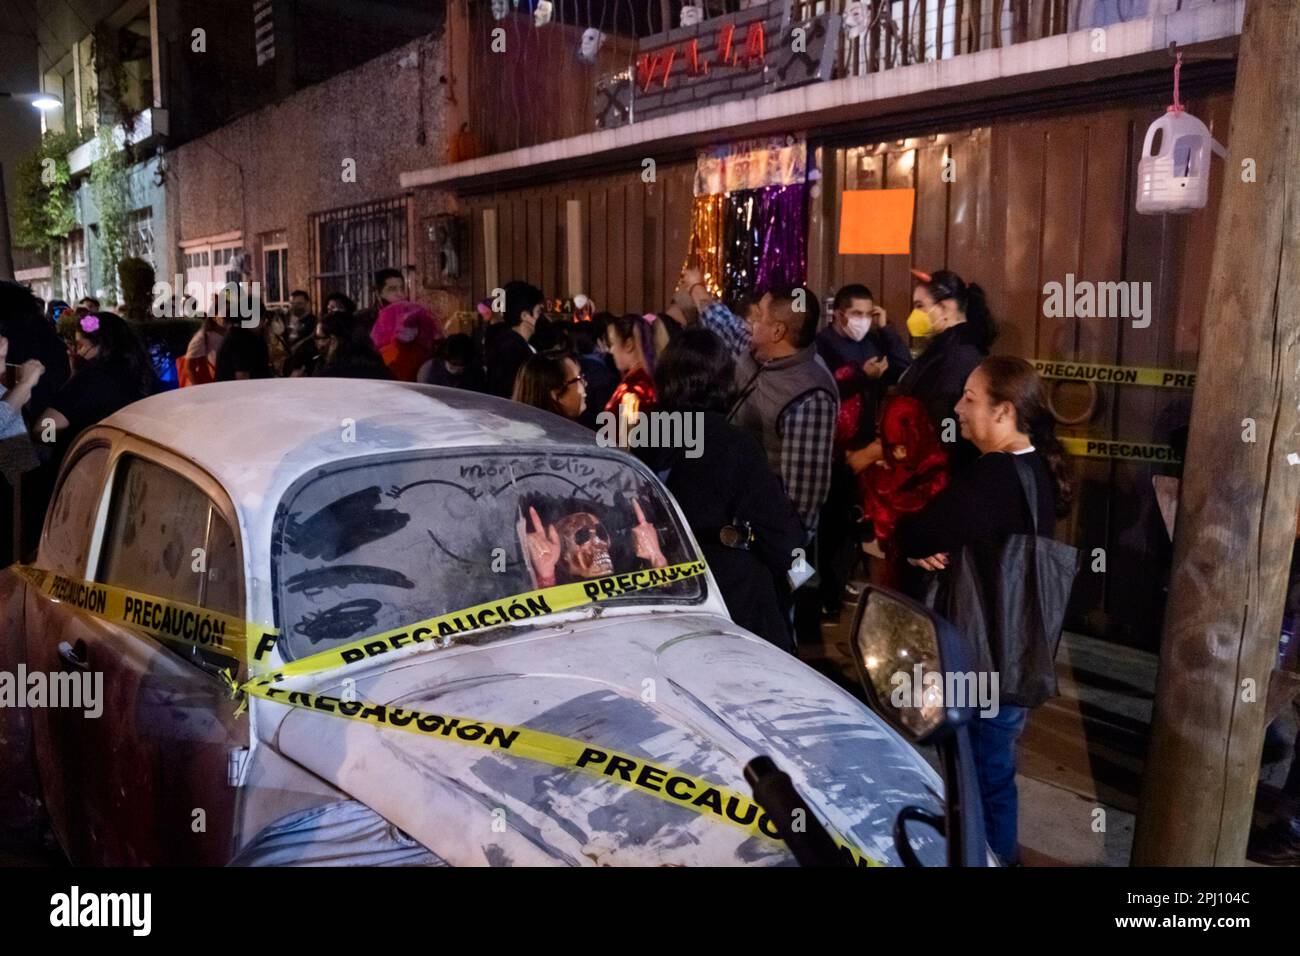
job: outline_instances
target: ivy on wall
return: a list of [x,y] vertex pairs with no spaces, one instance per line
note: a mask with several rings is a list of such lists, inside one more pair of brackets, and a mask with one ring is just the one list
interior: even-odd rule
[[98,157],[91,167],[89,179],[90,194],[99,212],[99,220],[96,244],[100,275],[99,280],[105,285],[117,286],[117,264],[125,254],[128,240],[128,225],[130,214],[135,207],[130,178],[131,159],[128,148],[117,146],[114,135],[114,127],[103,122],[97,131]]
[[68,153],[77,146],[77,136],[67,133],[46,132],[36,151],[15,166],[15,194],[12,204],[13,242],[16,247],[27,250],[48,252],[52,265],[57,241],[77,226],[73,198],[75,192],[68,163]]

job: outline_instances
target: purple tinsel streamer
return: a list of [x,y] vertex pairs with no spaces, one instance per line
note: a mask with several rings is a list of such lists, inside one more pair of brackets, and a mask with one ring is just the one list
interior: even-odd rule
[[755,288],[760,291],[802,284],[806,277],[806,183],[754,191],[755,205],[752,219],[759,235],[758,254],[755,266]]
[[723,264],[722,285],[729,295],[756,294],[804,283],[806,275],[806,184],[733,192],[726,196],[723,212]]

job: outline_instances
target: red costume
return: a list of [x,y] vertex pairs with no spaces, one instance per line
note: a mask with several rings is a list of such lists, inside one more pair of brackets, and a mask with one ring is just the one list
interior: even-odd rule
[[634,393],[638,400],[638,411],[643,412],[651,411],[656,403],[656,393],[653,379],[642,367],[638,366],[627,373],[606,404],[604,410],[617,413],[625,395],[629,392]]
[[948,482],[948,459],[924,405],[910,396],[894,396],[885,403],[878,432],[884,458],[859,476],[866,517],[872,522],[877,542],[892,564],[895,557],[894,532],[898,521],[902,516],[920,511]]

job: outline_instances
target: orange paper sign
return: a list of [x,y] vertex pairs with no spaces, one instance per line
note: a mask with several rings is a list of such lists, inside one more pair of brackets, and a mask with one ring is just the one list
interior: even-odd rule
[[842,195],[839,244],[839,254],[909,254],[913,220],[915,190],[910,188],[845,191]]

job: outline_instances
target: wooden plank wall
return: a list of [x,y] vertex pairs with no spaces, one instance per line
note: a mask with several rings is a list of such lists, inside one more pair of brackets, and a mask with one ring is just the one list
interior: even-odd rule
[[[1133,208],[1137,164],[1146,127],[1164,111],[1164,100],[1154,97],[1097,108],[998,121],[989,125],[903,141],[824,149],[823,181],[833,186],[819,201],[825,235],[812,245],[830,253],[810,263],[810,280],[827,294],[854,280],[871,286],[899,329],[910,309],[911,267],[931,271],[946,267],[985,287],[1001,330],[995,352],[1116,364],[1194,369],[1222,165],[1218,159],[1208,207],[1190,216],[1140,217]],[[1071,625],[1136,646],[1154,646],[1159,636],[1170,547],[1155,505],[1151,477],[1178,473],[1177,467],[1073,458],[1080,488],[1079,503],[1057,531],[1084,551],[1084,568],[1075,587]],[[839,191],[889,187],[917,189],[912,256],[837,255]],[[1091,421],[1059,433],[1169,443],[1190,414],[1190,391],[1101,385]],[[1068,272],[1078,280],[1151,282],[1154,295],[1152,326],[1137,330],[1128,320],[1044,318],[1041,291],[1047,281],[1064,281]],[[1226,143],[1232,94],[1223,90],[1193,99],[1186,105]],[[1079,408],[1088,400],[1083,386],[1061,385],[1053,391],[1060,407]],[[940,175],[945,154],[955,160],[955,182],[945,183]],[[1092,572],[1094,547],[1103,549],[1106,573]]]
[[[823,297],[847,282],[866,282],[900,330],[911,307],[912,266],[930,272],[945,266],[984,286],[1001,329],[995,352],[1119,364],[1194,369],[1223,161],[1215,159],[1215,184],[1206,210],[1184,217],[1140,217],[1133,209],[1137,161],[1146,127],[1164,111],[1164,100],[1154,97],[1041,116],[1000,119],[985,125],[892,142],[820,147],[823,177],[810,217],[809,281]],[[567,296],[565,201],[582,201],[585,290],[601,308],[617,312],[662,309],[675,285],[688,246],[693,164],[659,166],[655,183],[642,183],[639,170],[465,199],[471,218],[474,297],[485,296],[481,209],[497,209],[501,281],[525,277],[552,298]],[[1086,560],[1075,590],[1071,626],[1138,646],[1153,646],[1158,639],[1170,549],[1155,503],[1150,479],[1175,467],[1075,458],[1080,501],[1057,532],[1080,547]],[[912,256],[837,255],[841,191],[908,186],[918,190]],[[1190,391],[1101,385],[1091,421],[1059,433],[1166,443],[1190,412]],[[1042,316],[1042,287],[1072,272],[1079,281],[1151,281],[1155,294],[1152,325],[1142,330],[1120,319],[1049,319]],[[1188,108],[1226,142],[1231,92],[1220,91],[1188,100]],[[1081,385],[1063,385],[1054,390],[1060,407],[1078,408],[1088,397]],[[1092,549],[1104,548],[1106,573],[1092,572]],[[954,161],[955,181],[943,182],[944,157]]]
[[[540,287],[549,298],[564,298],[579,290],[591,296],[599,308],[617,312],[663,310],[676,285],[688,247],[694,166],[690,163],[658,167],[654,183],[642,182],[639,165],[635,171],[466,199],[464,204],[470,215],[474,299],[486,297],[482,210],[490,207],[498,210],[498,248],[501,282],[520,277]],[[571,289],[567,273],[566,204],[570,199],[582,202],[584,290]]]
[[[471,54],[467,57],[469,125],[487,155],[592,132],[595,119],[595,88],[598,77],[630,67],[635,57],[635,40],[609,32],[594,64],[585,64],[576,58],[584,26],[555,21],[545,29],[535,29],[527,13],[511,14],[501,21],[492,20],[487,2],[471,6],[467,41]],[[505,30],[506,53],[493,51],[493,30]]]

